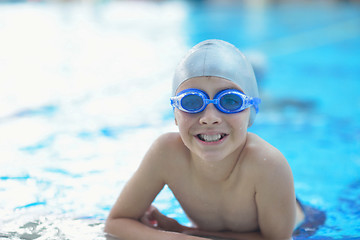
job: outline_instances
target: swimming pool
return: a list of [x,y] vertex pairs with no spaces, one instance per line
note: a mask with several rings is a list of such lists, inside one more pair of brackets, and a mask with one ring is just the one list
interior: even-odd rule
[[[161,133],[176,130],[169,101],[171,79],[176,62],[193,45],[207,38],[220,38],[233,43],[248,53],[258,65],[263,105],[255,123],[250,129],[281,150],[288,160],[293,170],[297,195],[302,201],[326,212],[328,220],[311,239],[356,239],[360,237],[360,118],[360,59],[360,5],[353,3],[298,3],[258,6],[231,6],[200,3],[192,4],[177,1],[161,2],[120,2],[105,1],[92,4],[82,3],[0,3],[0,235],[0,239],[107,239],[102,232],[104,220],[122,187],[136,167],[152,141]],[[167,188],[156,199],[157,206],[165,213],[185,224],[189,223]]]

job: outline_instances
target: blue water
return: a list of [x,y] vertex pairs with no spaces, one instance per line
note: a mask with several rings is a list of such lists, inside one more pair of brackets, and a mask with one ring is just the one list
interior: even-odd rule
[[[305,203],[326,212],[327,220],[311,239],[360,239],[360,125],[360,4],[326,1],[307,3],[229,5],[201,2],[193,3],[177,1],[154,2],[100,1],[92,3],[55,3],[18,1],[17,3],[0,3],[0,239],[106,239],[102,231],[104,220],[124,184],[134,171],[151,142],[163,132],[176,131],[169,102],[171,79],[176,63],[192,45],[209,38],[221,38],[238,46],[252,59],[260,85],[263,104],[255,123],[249,130],[256,133],[279,149],[287,158],[293,171],[297,196]],[[163,212],[185,224],[189,223],[167,187],[156,199],[156,204]]]

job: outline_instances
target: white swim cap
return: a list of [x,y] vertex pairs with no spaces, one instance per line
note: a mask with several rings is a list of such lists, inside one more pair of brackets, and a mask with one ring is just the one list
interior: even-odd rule
[[[242,53],[233,45],[225,41],[213,39],[215,40],[206,40],[194,46],[182,60],[177,67],[173,80],[173,84],[172,95],[175,96],[178,88],[184,81],[194,77],[211,76],[220,77],[231,81],[235,83],[243,90],[245,94],[251,97],[259,97],[258,89],[256,79],[251,65]],[[255,108],[251,106],[250,113],[249,127],[253,124],[256,114]]]

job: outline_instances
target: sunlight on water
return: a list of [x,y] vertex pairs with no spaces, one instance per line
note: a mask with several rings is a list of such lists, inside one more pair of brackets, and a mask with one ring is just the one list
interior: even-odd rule
[[179,36],[184,13],[184,7],[176,3],[159,5],[154,3],[142,4],[123,2],[97,6],[76,4],[50,4],[42,5],[30,4],[0,5],[1,52],[0,61],[1,70],[0,107],[0,147],[1,151],[0,198],[0,238],[22,239],[103,239],[103,221],[124,183],[136,168],[143,155],[151,143],[161,132],[174,130],[174,122],[163,118],[171,113],[168,100],[173,69],[186,47]]
[[[151,87],[164,81],[169,84],[168,78],[173,75],[168,66],[173,66],[183,52],[184,46],[179,37],[184,9],[178,4],[165,4],[161,7],[151,3],[143,4],[124,2],[99,6],[71,4],[57,5],[58,4],[40,5],[23,4],[15,5],[1,5],[1,17],[2,43],[0,47],[1,53],[0,62],[2,67],[1,82],[7,88],[1,88],[1,108],[0,116],[8,116],[21,109],[41,106],[45,104],[69,104],[78,103],[89,98],[96,100],[106,93],[116,94],[133,90],[138,88],[139,84]],[[124,12],[133,14],[131,19],[123,17]],[[132,21],[131,28],[128,21]],[[100,108],[100,103],[95,108]]]

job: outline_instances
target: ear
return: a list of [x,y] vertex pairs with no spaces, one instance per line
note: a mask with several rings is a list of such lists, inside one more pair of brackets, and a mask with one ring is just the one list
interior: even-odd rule
[[176,117],[174,119],[176,126],[178,126],[178,123]]

